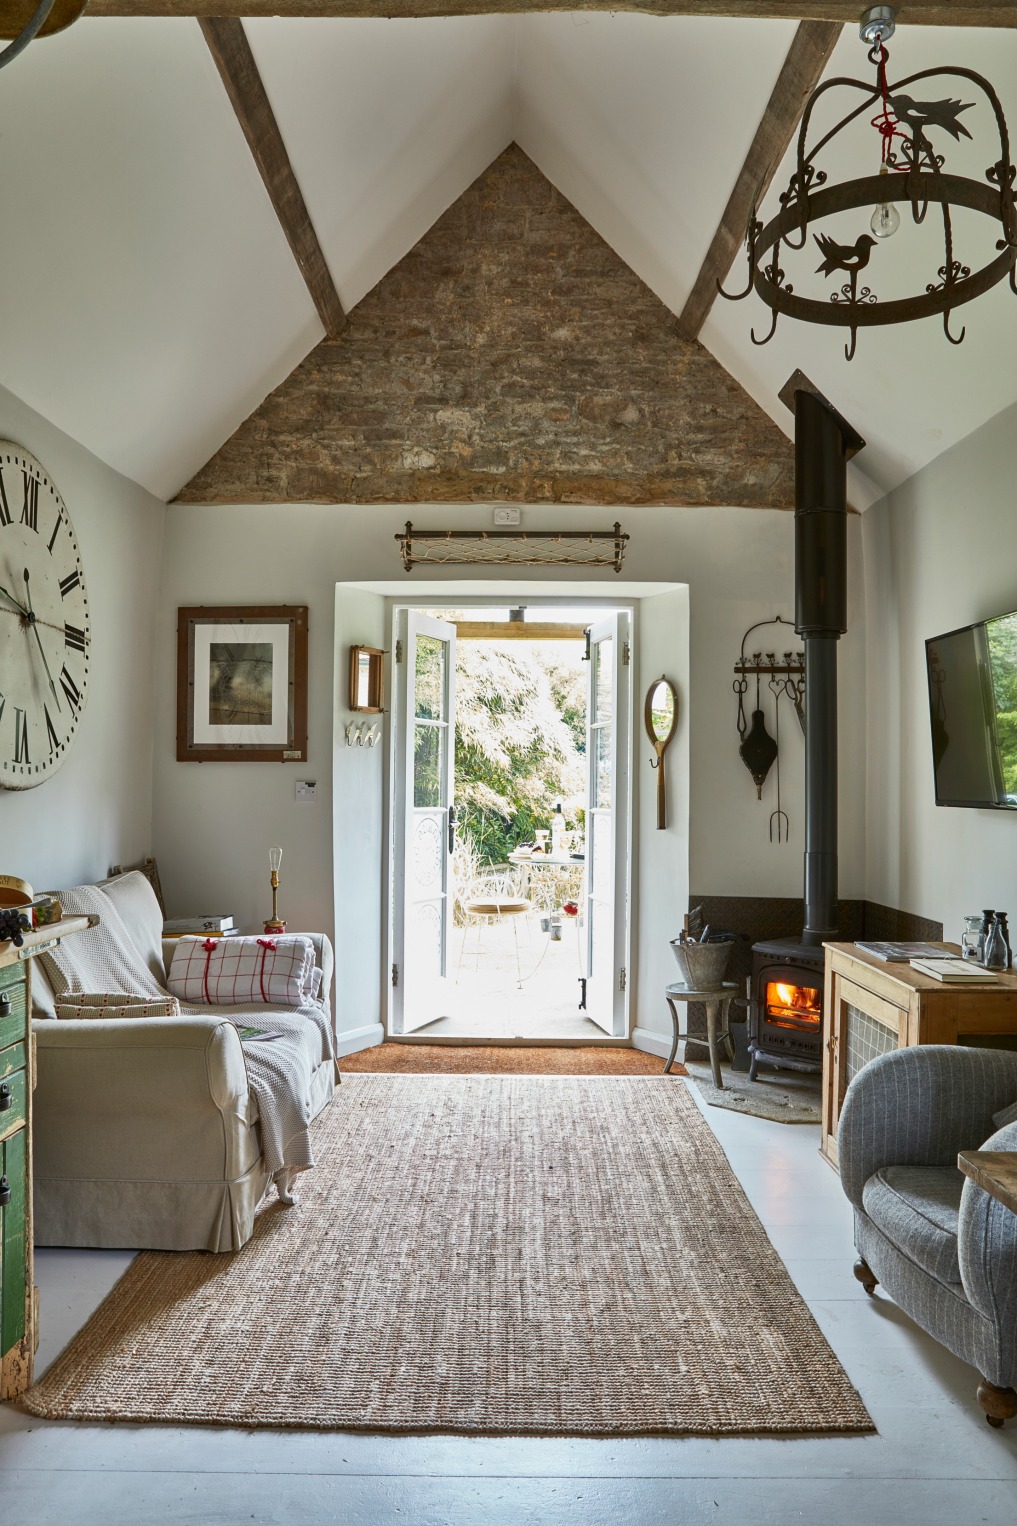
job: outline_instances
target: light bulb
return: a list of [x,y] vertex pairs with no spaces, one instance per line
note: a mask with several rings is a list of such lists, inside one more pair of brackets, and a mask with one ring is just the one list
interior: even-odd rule
[[[900,226],[900,216],[892,202],[886,201],[878,205],[873,212],[870,222],[870,228],[873,235],[878,239],[884,239],[893,235]],[[880,176],[889,173],[885,164],[880,170]]]
[[281,847],[271,847],[269,853],[270,871],[278,873],[281,865],[282,853]]
[[882,203],[874,210],[870,222],[870,228],[872,233],[876,238],[883,239],[890,237],[898,230],[900,223],[900,217],[893,203]]

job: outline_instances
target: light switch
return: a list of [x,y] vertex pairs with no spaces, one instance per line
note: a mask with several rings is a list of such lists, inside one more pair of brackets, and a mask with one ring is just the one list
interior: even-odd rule
[[297,780],[295,787],[295,795],[297,801],[313,801],[316,797],[316,781],[303,780],[302,781]]

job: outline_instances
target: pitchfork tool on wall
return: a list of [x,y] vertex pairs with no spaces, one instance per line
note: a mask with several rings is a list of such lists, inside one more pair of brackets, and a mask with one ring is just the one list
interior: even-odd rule
[[771,843],[775,840],[774,833],[776,827],[776,839],[778,843],[787,841],[789,837],[789,818],[781,807],[780,762],[780,741],[779,734],[780,700],[784,687],[784,681],[775,675],[769,679],[769,686],[775,697],[775,730],[774,739],[776,747],[776,787],[777,807],[771,814],[769,826]]

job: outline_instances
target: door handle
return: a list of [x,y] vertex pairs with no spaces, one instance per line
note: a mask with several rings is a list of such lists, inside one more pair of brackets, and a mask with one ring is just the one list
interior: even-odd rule
[[450,805],[448,812],[448,850],[450,855],[454,852],[455,836],[456,812],[454,805]]
[[5,1082],[0,1084],[0,1111],[10,1110],[14,1105],[14,1100],[11,1088],[9,1084]]

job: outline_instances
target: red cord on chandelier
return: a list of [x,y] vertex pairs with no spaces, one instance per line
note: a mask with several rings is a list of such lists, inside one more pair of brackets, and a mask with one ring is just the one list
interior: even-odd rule
[[882,102],[882,109],[879,115],[871,119],[871,125],[875,127],[881,136],[881,162],[884,167],[906,173],[911,167],[907,164],[896,164],[891,162],[892,145],[895,137],[908,141],[907,135],[901,128],[889,105],[886,67],[889,55],[885,46],[877,44],[879,50],[877,62],[877,85],[880,91]]

